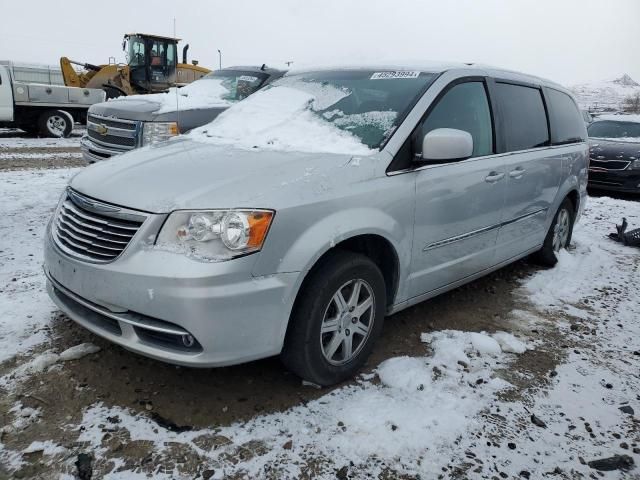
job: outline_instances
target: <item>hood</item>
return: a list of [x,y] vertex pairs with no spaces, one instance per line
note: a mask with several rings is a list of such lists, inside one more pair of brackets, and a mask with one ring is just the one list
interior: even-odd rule
[[143,96],[138,95],[129,97],[123,97],[92,105],[89,110],[89,113],[103,116],[120,118],[130,120],[148,120],[152,119],[154,112],[158,111],[161,105],[159,101],[153,99],[154,95],[147,95]]
[[[178,209],[237,208],[277,208],[281,205],[290,206],[294,197],[303,203],[308,197],[329,192],[340,182],[352,182],[374,175],[377,163],[374,156],[359,158],[343,154],[309,153],[238,149],[233,147],[213,145],[181,138],[158,145],[139,149],[90,166],[73,178],[70,187],[92,198],[125,207],[155,213],[165,213]],[[347,168],[351,162],[359,168]]]
[[590,138],[590,157],[595,160],[611,160],[632,161],[640,158],[640,139],[638,142],[622,141],[618,141],[615,139],[606,139]]
[[[154,100],[155,95],[124,97],[90,106],[89,113],[103,116],[136,121],[178,122],[181,134],[196,128],[205,125],[213,120],[228,107],[205,107],[180,111],[166,110],[166,105],[159,101]],[[164,111],[158,113],[164,104]]]

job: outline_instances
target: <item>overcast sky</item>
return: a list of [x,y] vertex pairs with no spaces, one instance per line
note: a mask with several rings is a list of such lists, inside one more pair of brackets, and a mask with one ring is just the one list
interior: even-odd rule
[[107,2],[38,0],[4,1],[1,8],[0,59],[57,64],[60,56],[91,63],[106,63],[111,55],[124,62],[121,42],[123,33],[136,31],[172,35],[175,17],[178,36],[190,44],[190,58],[198,59],[203,66],[218,67],[218,49],[222,50],[223,66],[266,63],[272,66],[283,66],[285,61],[294,61],[293,67],[316,63],[391,62],[395,59],[410,59],[484,63],[535,74],[569,85],[615,77],[626,72],[640,82],[640,0],[302,0],[150,1],[111,0]]

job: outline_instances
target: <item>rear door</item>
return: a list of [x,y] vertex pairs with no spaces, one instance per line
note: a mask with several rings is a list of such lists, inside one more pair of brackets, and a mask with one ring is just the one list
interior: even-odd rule
[[542,244],[546,233],[545,227],[547,216],[556,213],[550,211],[559,188],[563,167],[561,150],[552,148],[547,109],[541,86],[507,82],[497,80],[491,91],[495,94],[500,114],[499,142],[501,151],[505,153],[506,179],[506,196],[502,222],[498,237],[497,253],[499,261],[506,261]]
[[13,121],[13,94],[8,69],[0,64],[0,121]]
[[496,239],[505,195],[505,177],[504,158],[495,155],[493,115],[484,78],[460,79],[447,88],[412,135],[414,142],[413,152],[421,154],[421,143],[426,133],[437,128],[453,128],[470,132],[474,141],[474,151],[471,159],[438,164],[426,164],[417,171],[414,237],[409,287],[411,298],[448,285],[492,266],[495,260]]

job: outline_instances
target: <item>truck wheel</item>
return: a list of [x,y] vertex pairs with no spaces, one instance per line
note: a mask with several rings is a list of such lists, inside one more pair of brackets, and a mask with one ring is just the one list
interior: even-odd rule
[[281,358],[287,368],[302,378],[322,386],[334,384],[352,377],[365,362],[382,330],[386,306],[386,292],[384,278],[376,264],[366,256],[344,251],[337,251],[323,261],[320,267],[311,273],[297,299],[292,315]]
[[562,249],[566,248],[570,243],[573,231],[573,227],[575,216],[575,212],[573,204],[569,198],[565,198],[555,215],[545,239],[543,246],[539,251],[533,254],[533,259],[541,265],[549,267],[555,266],[558,260],[557,253]]
[[48,110],[43,113],[38,120],[38,124],[40,132],[44,137],[59,138],[68,137],[73,129],[73,123],[72,118],[68,113],[58,110]]

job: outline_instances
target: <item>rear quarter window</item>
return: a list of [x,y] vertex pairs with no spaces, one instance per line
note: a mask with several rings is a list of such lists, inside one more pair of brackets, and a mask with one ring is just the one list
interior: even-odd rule
[[551,140],[553,145],[560,145],[585,141],[587,137],[587,133],[583,118],[574,100],[568,95],[562,92],[552,89],[547,89],[546,91],[549,107],[551,131]]
[[502,132],[504,139],[504,147],[506,151],[515,151],[541,147],[549,145],[550,141],[547,116],[540,88],[497,82],[495,88],[497,99],[502,116]]

